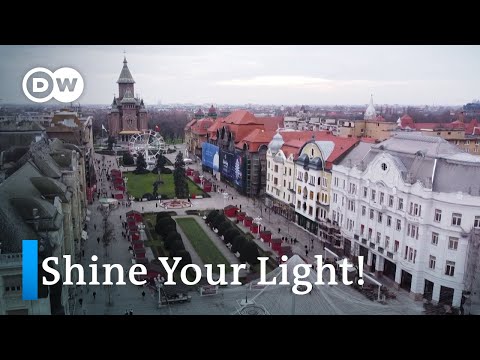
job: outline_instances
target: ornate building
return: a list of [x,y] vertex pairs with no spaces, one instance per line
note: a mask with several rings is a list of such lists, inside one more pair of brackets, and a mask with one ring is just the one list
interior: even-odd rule
[[108,115],[109,134],[116,137],[120,137],[125,142],[130,136],[141,132],[148,129],[148,124],[147,111],[144,105],[143,99],[134,97],[134,86],[135,82],[128,67],[126,58],[124,58],[122,71],[117,82],[119,87],[119,97],[114,97],[111,107],[111,111]]

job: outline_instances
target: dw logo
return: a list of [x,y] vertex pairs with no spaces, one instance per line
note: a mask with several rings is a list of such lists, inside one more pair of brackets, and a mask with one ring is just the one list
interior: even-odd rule
[[27,72],[24,77],[22,83],[22,89],[27,98],[34,102],[39,103],[46,102],[53,98],[60,102],[67,103],[77,100],[82,94],[84,87],[84,82],[82,77],[79,72],[72,68],[66,67],[59,68],[54,72],[42,67],[37,67]]

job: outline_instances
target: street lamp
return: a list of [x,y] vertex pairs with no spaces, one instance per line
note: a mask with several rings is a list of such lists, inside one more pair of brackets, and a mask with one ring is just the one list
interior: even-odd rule
[[255,217],[253,221],[256,225],[257,223],[258,229],[257,234],[258,232],[258,237],[260,237],[260,233],[261,225],[262,218],[261,217],[257,217],[256,219]]
[[223,193],[224,205],[224,210],[226,206],[226,202],[228,198],[229,194],[226,192]]

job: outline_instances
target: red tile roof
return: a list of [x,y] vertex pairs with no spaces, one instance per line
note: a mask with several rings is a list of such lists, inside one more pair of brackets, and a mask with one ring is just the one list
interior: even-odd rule
[[326,169],[331,169],[333,164],[342,156],[350,151],[359,141],[359,139],[353,138],[348,138],[338,137],[333,135],[329,135],[324,139],[316,139],[319,140],[326,140],[333,141],[335,145],[334,149],[330,155],[326,160]]
[[224,118],[217,118],[213,124],[207,129],[207,131],[212,139],[216,139],[216,131],[222,127]]
[[360,138],[361,143],[362,142],[369,143],[376,143],[377,141],[377,139],[369,137],[364,137]]
[[[245,142],[245,138],[253,131],[257,129],[268,131],[273,131],[283,126],[283,117],[256,117],[250,112],[243,110],[235,111],[225,118],[219,119],[208,129],[211,139],[216,140],[216,131],[224,126],[231,132],[234,134],[234,140],[238,147],[242,147]],[[239,145],[240,141],[243,144]]]
[[254,129],[246,136],[240,141],[236,145],[237,148],[242,149],[244,144],[248,144],[249,152],[257,152],[261,145],[267,145],[272,139],[275,134],[275,131],[266,131],[262,129]]
[[184,129],[185,131],[189,131],[191,127],[197,120],[198,119],[194,119],[192,120],[186,124],[185,128]]
[[208,130],[214,123],[214,119],[210,118],[205,118],[198,120],[191,128],[192,133],[199,135],[206,135]]
[[265,130],[272,130],[276,131],[279,128],[283,128],[284,126],[284,117],[282,116],[278,116],[276,117],[260,117],[256,118],[258,122],[264,125]]
[[245,125],[250,124],[259,124],[259,122],[257,122],[257,118],[251,113],[245,110],[239,110],[234,112],[233,112],[225,118],[224,122],[227,124]]

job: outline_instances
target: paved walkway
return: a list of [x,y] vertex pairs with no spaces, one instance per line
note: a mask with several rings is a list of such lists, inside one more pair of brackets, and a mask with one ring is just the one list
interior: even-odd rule
[[[133,310],[133,314],[151,314],[156,312],[157,300],[149,290],[141,286],[135,286],[126,278],[124,274],[126,285],[114,285],[110,287],[89,285],[80,287],[76,299],[75,314],[80,315],[102,314],[123,315],[126,310]],[[107,249],[108,256],[105,256],[105,249],[101,240],[104,229],[102,213],[97,209],[100,205],[96,196],[94,203],[87,207],[91,212],[88,228],[88,239],[83,247],[85,257],[81,260],[85,270],[85,276],[87,283],[91,277],[91,270],[88,264],[94,263],[90,260],[92,255],[98,255],[98,281],[102,283],[105,278],[103,264],[121,264],[125,270],[131,269],[132,261],[132,256],[128,250],[130,244],[122,235],[121,221],[126,219],[126,212],[131,210],[131,208],[120,207],[110,212],[108,221],[112,223],[114,230],[114,240]],[[102,155],[95,154],[95,166],[98,180],[97,187],[110,194],[110,184],[106,179],[106,172],[118,167],[113,156],[105,156],[105,162],[102,162]],[[116,282],[118,278],[117,270],[112,269],[112,283]],[[145,298],[141,297],[143,290],[146,294]],[[96,241],[100,236],[100,244]],[[79,304],[81,298],[83,306]],[[92,296],[94,291],[97,297]],[[99,165],[96,160],[101,160]],[[102,169],[105,164],[105,170]]]
[[[218,235],[212,231],[210,227],[206,225],[205,221],[201,218],[197,216],[193,216],[193,217],[218,249],[230,264],[240,264],[239,260],[226,246]],[[230,282],[234,278],[231,272],[226,273],[226,281]],[[243,269],[239,271],[239,277],[245,276],[247,272]],[[206,276],[206,269],[202,267],[202,276]],[[187,237],[182,233],[182,238],[188,240],[183,243],[189,242]],[[175,216],[174,218],[185,217],[183,216]],[[178,229],[181,230],[180,226],[176,225]],[[196,253],[192,246],[193,253],[197,254]],[[192,258],[192,262],[196,262]],[[228,272],[228,264],[226,269]]]

